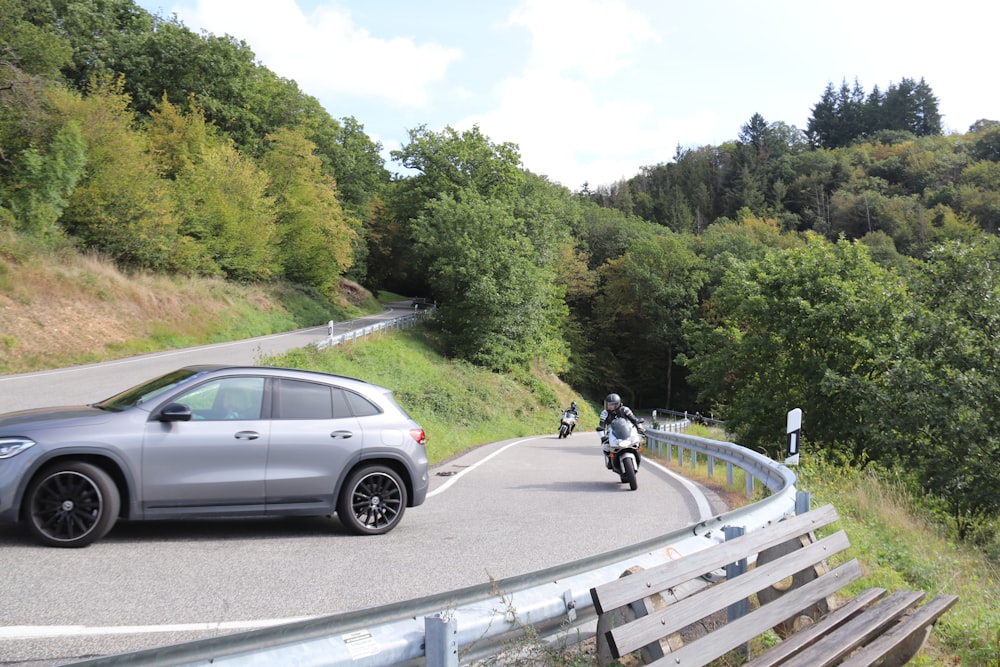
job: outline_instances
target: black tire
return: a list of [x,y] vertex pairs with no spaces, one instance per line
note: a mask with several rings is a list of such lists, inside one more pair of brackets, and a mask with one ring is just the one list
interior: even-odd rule
[[623,480],[629,484],[629,488],[633,491],[637,489],[637,485],[636,472],[633,459],[629,457],[624,459],[623,464],[624,469]]
[[565,425],[561,425],[559,430],[558,437],[559,438],[561,439],[566,437],[568,433],[568,429]]
[[29,486],[25,498],[26,516],[29,530],[38,541],[49,546],[72,548],[85,547],[106,535],[112,528],[117,520],[120,508],[120,496],[117,488],[109,475],[97,466],[79,461],[65,461],[45,468],[33,480]]
[[407,489],[401,478],[393,469],[383,465],[370,465],[358,469],[349,477],[342,490],[337,505],[337,515],[341,522],[350,532],[360,535],[378,535],[388,533],[400,522],[407,504]]

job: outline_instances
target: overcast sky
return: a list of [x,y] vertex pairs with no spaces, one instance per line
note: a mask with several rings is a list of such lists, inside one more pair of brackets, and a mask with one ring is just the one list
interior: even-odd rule
[[462,131],[476,124],[492,141],[517,143],[525,167],[577,191],[587,181],[592,188],[636,175],[642,167],[671,161],[678,147],[712,146],[734,139],[754,113],[804,129],[827,84],[858,81],[866,93],[906,78],[926,80],[938,99],[946,131],[965,132],[978,118],[1000,119],[1000,89],[996,77],[999,4],[981,0],[862,0],[445,0],[138,0],[138,4],[154,14],[177,15],[189,29],[244,39],[265,67],[297,82],[302,91],[317,98],[335,119],[353,115],[387,151],[407,142],[407,130],[423,125],[436,132],[448,126]]

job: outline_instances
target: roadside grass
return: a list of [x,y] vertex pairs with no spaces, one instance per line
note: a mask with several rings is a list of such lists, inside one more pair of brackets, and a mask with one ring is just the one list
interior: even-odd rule
[[923,498],[913,495],[888,472],[873,468],[862,470],[804,455],[800,470],[800,488],[812,493],[812,506],[831,504],[839,511],[839,526],[847,532],[852,545],[845,558],[857,557],[861,561],[866,576],[844,591],[852,595],[869,586],[881,586],[891,590],[909,588],[927,591],[927,600],[940,593],[957,595],[960,601],[937,622],[927,648],[909,664],[921,667],[936,665],[1000,665],[1000,566],[975,548],[951,539],[947,528],[934,520]]

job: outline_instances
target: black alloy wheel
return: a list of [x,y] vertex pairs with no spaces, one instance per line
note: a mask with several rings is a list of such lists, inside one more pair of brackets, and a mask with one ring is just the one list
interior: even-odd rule
[[66,461],[47,467],[38,474],[29,486],[25,499],[29,529],[36,539],[46,545],[59,547],[76,548],[87,546],[107,534],[115,524],[119,514],[120,500],[118,490],[109,475],[97,466],[79,461]]
[[407,504],[407,490],[401,478],[393,469],[383,465],[373,465],[360,468],[349,477],[339,497],[337,508],[338,518],[350,532],[361,535],[377,535],[389,532],[400,522]]

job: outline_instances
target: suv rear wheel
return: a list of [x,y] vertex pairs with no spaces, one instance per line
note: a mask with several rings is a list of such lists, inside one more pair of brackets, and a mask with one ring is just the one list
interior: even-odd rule
[[400,476],[390,467],[383,465],[369,465],[360,468],[351,474],[343,488],[337,504],[337,514],[339,519],[350,532],[362,535],[375,535],[387,533],[397,525],[403,516],[407,502],[407,490]]

